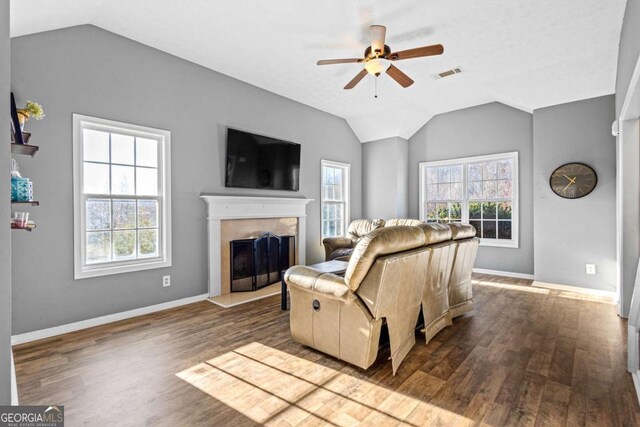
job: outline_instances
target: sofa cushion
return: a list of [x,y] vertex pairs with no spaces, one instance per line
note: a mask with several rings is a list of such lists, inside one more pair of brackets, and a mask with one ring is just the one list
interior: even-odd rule
[[419,227],[405,226],[379,228],[362,237],[354,249],[345,274],[345,282],[350,289],[355,292],[378,257],[421,247],[425,244],[425,233]]
[[452,230],[448,225],[431,223],[429,224],[424,223],[417,226],[422,229],[425,234],[425,245],[430,245],[446,241],[451,240],[452,236]]
[[348,228],[348,237],[355,241],[359,239],[363,236],[378,228],[384,227],[385,221],[381,219],[368,220],[366,219],[359,219],[351,222]]
[[476,236],[476,228],[469,224],[455,223],[449,223],[448,226],[450,227],[452,234],[452,240],[459,240],[464,239],[471,238]]
[[340,248],[335,250],[330,254],[328,259],[326,261],[340,259],[349,259],[351,256],[353,252],[354,248]]
[[424,223],[422,221],[415,219],[387,219],[389,220],[385,220],[385,227],[395,226],[399,226],[403,225],[408,226],[417,226]]

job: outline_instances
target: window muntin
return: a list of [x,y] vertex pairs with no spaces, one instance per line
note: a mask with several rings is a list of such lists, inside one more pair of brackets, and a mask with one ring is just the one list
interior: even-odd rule
[[76,278],[89,277],[170,266],[170,212],[168,164],[170,133],[128,124],[74,115],[74,153],[75,171],[74,175],[76,227],[75,270]]
[[323,160],[321,163],[321,238],[345,235],[349,216],[349,191],[350,167],[348,164]]
[[505,154],[444,161],[420,163],[421,178],[421,218],[427,222],[463,222],[473,224],[483,245],[518,247],[517,218],[517,172],[518,160],[517,153],[505,153]]

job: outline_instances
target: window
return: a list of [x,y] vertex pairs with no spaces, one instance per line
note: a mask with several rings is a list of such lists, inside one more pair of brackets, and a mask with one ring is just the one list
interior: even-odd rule
[[321,160],[321,216],[322,238],[345,235],[349,219],[349,193],[350,165],[337,162]]
[[469,223],[475,227],[482,245],[518,248],[518,216],[517,212],[518,202],[517,192],[518,186],[518,152],[504,154],[420,163],[420,198],[421,204],[420,213],[422,221],[443,223],[454,222]]
[[73,118],[74,138],[74,212],[75,234],[74,238],[75,274],[76,279],[171,266],[170,195],[170,132],[74,114]]

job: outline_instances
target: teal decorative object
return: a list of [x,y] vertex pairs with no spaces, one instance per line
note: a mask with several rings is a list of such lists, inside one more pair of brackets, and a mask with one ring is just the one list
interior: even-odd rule
[[11,200],[21,202],[28,202],[33,200],[33,186],[31,182],[28,178],[16,177],[11,177]]

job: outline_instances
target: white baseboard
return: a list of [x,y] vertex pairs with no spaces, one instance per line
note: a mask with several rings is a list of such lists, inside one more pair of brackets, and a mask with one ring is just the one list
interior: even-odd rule
[[55,336],[75,331],[89,328],[139,316],[169,309],[206,300],[210,296],[207,294],[203,294],[195,296],[154,305],[121,312],[81,321],[44,329],[16,335],[12,336],[11,342],[12,346]]
[[19,405],[18,394],[16,375],[15,368],[14,360],[13,356],[13,352],[11,352],[11,406],[15,406]]
[[534,279],[534,275],[530,274],[511,272],[502,271],[477,268],[473,268],[473,272],[483,274],[493,275],[500,276],[532,280]]
[[607,297],[612,298],[612,301],[615,301],[616,296],[616,292],[612,291],[607,291],[595,289],[573,286],[557,284],[550,283],[538,281],[534,281],[531,286],[535,287],[558,290],[571,292],[584,294],[596,296]]
[[639,378],[640,371],[636,371],[631,373],[637,398],[639,403],[640,403],[640,376]]

